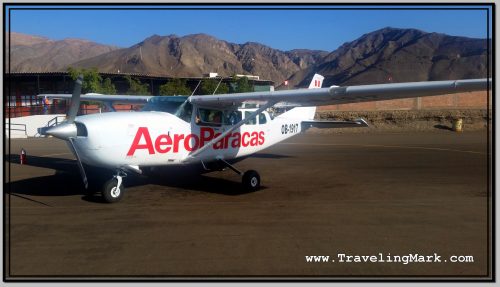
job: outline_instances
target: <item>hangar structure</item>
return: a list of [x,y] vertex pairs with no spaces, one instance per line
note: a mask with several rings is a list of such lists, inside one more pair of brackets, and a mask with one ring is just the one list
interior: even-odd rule
[[[11,116],[16,116],[18,110],[28,107],[41,107],[41,100],[36,98],[36,95],[47,93],[71,93],[74,82],[67,72],[23,72],[21,73],[9,73],[5,74],[5,92],[4,105],[9,108],[11,112]],[[125,94],[129,87],[128,83],[124,76],[130,76],[138,80],[142,83],[148,84],[151,95],[159,95],[160,86],[175,78],[166,76],[147,74],[123,73],[99,73],[103,79],[109,78],[116,88],[118,94]],[[248,76],[249,82],[253,87],[255,91],[268,91],[274,88],[274,81],[262,80],[254,76]],[[201,80],[210,77],[209,75],[201,77],[185,77],[180,79],[185,79],[188,87],[193,91]],[[224,83],[229,84],[232,79],[231,77],[218,77]],[[34,108],[31,114],[36,113]],[[21,113],[25,115],[26,111]]]
[[[40,99],[35,98],[37,94],[48,93],[72,93],[73,81],[67,72],[32,72],[28,73],[5,73],[4,95],[5,117],[16,117],[40,114],[45,113]],[[342,104],[318,107],[318,112],[327,111],[337,112],[348,111],[389,111],[406,110],[410,111],[429,110],[450,110],[491,109],[492,95],[486,91],[453,94],[424,98],[402,99],[373,102]],[[125,94],[128,89],[128,83],[124,77],[128,75],[149,85],[150,93],[154,95],[159,95],[160,86],[166,83],[174,78],[158,75],[126,73],[100,73],[103,79],[110,78],[119,94]],[[249,81],[255,91],[269,91],[274,89],[274,81],[262,80],[257,76],[248,76]],[[208,73],[199,77],[181,78],[186,80],[188,85],[193,91],[202,79],[215,77],[221,79],[217,73]],[[68,103],[55,102],[48,111],[49,114],[60,113],[65,115]],[[81,114],[100,112],[100,107],[82,104]],[[114,107],[118,110],[132,110],[137,107],[129,106]],[[229,83],[232,79],[231,77],[222,78],[222,82]]]

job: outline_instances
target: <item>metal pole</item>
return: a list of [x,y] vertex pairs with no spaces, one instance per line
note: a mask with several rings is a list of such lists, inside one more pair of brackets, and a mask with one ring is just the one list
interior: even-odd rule
[[200,84],[201,84],[202,80],[200,80],[195,88],[192,93],[191,96],[193,96]]
[[223,77],[221,77],[221,78],[212,95],[215,95],[215,93],[220,85],[223,79]]

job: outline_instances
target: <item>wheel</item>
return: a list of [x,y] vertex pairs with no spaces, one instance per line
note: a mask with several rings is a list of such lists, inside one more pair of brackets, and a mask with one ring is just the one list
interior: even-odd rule
[[102,190],[102,194],[104,201],[108,203],[112,203],[120,201],[123,196],[125,192],[124,186],[123,185],[123,181],[118,187],[118,179],[115,177],[105,182],[105,183]]
[[254,170],[248,170],[243,174],[242,181],[243,187],[248,191],[255,191],[259,189],[260,187],[260,175]]

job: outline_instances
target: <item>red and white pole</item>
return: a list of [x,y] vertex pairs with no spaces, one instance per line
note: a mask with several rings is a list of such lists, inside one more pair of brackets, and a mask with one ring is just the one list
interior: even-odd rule
[[26,162],[26,153],[24,149],[25,148],[22,148],[20,156],[20,164],[25,164]]

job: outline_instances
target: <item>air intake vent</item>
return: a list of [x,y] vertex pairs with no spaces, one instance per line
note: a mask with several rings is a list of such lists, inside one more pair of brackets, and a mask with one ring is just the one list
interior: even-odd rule
[[88,133],[85,125],[84,124],[79,122],[75,122],[75,124],[77,128],[77,136],[80,137],[87,137],[88,135]]

